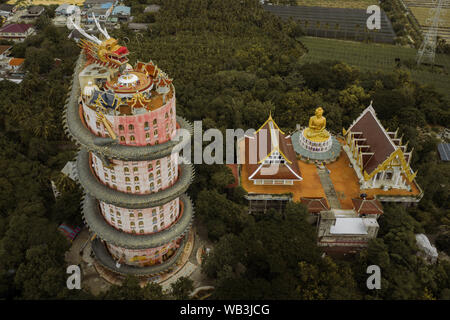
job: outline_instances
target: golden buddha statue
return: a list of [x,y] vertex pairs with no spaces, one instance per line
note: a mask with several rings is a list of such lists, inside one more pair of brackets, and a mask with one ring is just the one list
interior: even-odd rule
[[330,137],[329,132],[325,129],[326,125],[326,119],[323,115],[323,109],[319,106],[315,111],[315,115],[310,118],[309,123],[309,127],[304,130],[304,136],[310,140],[314,142],[322,142],[327,141]]

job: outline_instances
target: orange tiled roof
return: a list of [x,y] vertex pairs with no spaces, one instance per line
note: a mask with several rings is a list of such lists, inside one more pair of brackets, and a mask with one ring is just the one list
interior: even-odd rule
[[26,60],[22,58],[12,58],[11,60],[10,58],[9,65],[12,66],[19,66]]

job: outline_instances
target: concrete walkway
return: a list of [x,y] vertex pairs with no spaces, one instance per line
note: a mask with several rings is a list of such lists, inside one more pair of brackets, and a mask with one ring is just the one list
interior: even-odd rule
[[320,181],[324,190],[327,200],[329,204],[332,209],[341,209],[341,205],[339,200],[335,189],[331,179],[330,178],[328,171],[326,168],[317,168],[318,176],[319,174]]

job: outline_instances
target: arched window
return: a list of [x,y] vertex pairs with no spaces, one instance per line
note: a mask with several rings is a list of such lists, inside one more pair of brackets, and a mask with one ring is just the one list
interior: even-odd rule
[[149,130],[149,122],[145,122],[144,124],[144,128],[145,130]]
[[121,142],[125,141],[125,137],[124,136],[120,136],[120,141],[123,141]]
[[148,164],[148,168],[149,170],[153,169],[153,167],[151,163]]
[[124,172],[129,172],[129,168],[128,167],[124,167]]
[[158,177],[161,175],[161,171],[159,170],[157,170],[156,173]]
[[112,175],[111,177],[112,181],[115,181],[115,177],[116,179],[115,175]]
[[150,190],[153,190],[154,188],[154,183],[152,183],[154,182],[150,183]]
[[117,213],[117,217],[121,217],[121,214],[118,210]]
[[119,125],[119,131],[123,131],[124,130],[124,126],[123,125]]
[[150,138],[150,134],[148,133],[147,132],[145,136],[147,140],[148,139]]
[[162,183],[162,180],[160,179],[158,179],[157,183],[158,185]]
[[165,115],[165,119],[169,118],[168,117],[168,113],[166,111]]
[[135,218],[134,213],[130,213],[129,216],[130,218],[134,218],[134,216]]
[[153,125],[157,125],[157,119],[154,119],[153,121]]
[[135,226],[135,222],[131,221],[130,224],[131,227],[134,227]]
[[139,181],[139,177],[137,176],[135,176],[134,179],[135,182],[138,182]]
[[122,223],[122,222],[123,221],[119,220],[117,221],[120,226]]
[[164,227],[164,221],[162,221],[160,225],[161,228]]
[[150,173],[149,175],[149,179],[153,179],[153,173]]
[[153,135],[154,133],[154,137],[157,137],[158,135],[158,130],[154,130]]
[[144,226],[144,222],[143,221],[139,221],[139,227],[143,227]]
[[160,215],[160,219],[163,219],[164,217],[164,213],[161,213]]
[[157,223],[157,219],[155,216],[152,221],[154,225],[155,224]]
[[125,177],[125,181],[128,182],[130,182],[130,178],[129,177]]
[[139,186],[135,186],[135,191],[140,191],[140,187]]
[[140,229],[140,233],[142,233],[143,235],[144,231],[143,229],[142,229]]
[[131,191],[131,187],[129,186],[127,186],[126,190],[129,191]]
[[133,172],[136,172],[134,173],[138,172],[139,167],[138,169],[138,167],[133,167]]
[[134,125],[133,124],[129,124],[128,129],[131,131],[135,130],[134,129]]
[[157,160],[156,162],[156,166],[160,166],[160,160]]
[[157,231],[157,227],[155,224],[153,227],[153,231],[156,232]]
[[143,213],[141,212],[138,213],[138,218],[141,219],[143,218]]
[[130,137],[130,141],[135,141],[135,138],[132,134]]
[[157,212],[156,209],[152,209],[152,216],[156,216]]

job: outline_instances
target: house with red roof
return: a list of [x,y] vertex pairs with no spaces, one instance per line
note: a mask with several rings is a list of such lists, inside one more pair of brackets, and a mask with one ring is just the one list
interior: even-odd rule
[[7,45],[0,45],[0,60],[2,60],[8,57],[10,53],[10,51],[12,47],[13,46]]
[[35,32],[35,28],[32,24],[14,23],[13,24],[9,24],[4,26],[0,28],[0,39],[10,40],[17,41],[22,41]]
[[382,213],[383,215],[383,208],[381,202],[374,198],[373,199],[359,198],[353,198],[352,201],[354,208],[355,212],[360,216],[366,216],[378,218]]

